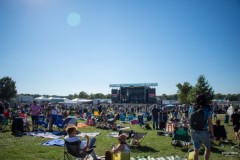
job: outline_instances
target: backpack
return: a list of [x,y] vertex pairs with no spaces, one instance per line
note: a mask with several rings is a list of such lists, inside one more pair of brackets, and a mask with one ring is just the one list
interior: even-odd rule
[[204,128],[204,126],[206,122],[204,115],[204,109],[202,108],[198,109],[194,109],[193,113],[190,114],[190,125],[191,129],[196,130],[203,130]]

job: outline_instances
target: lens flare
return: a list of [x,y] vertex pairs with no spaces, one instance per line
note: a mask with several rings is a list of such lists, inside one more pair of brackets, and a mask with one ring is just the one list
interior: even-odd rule
[[79,14],[75,12],[72,12],[68,14],[67,19],[67,23],[71,26],[77,26],[81,23],[80,22],[81,19]]

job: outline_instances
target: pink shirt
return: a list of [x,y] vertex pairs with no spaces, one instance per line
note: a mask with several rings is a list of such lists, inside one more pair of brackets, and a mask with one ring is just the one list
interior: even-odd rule
[[31,115],[39,115],[41,108],[41,106],[39,105],[31,105],[30,110]]

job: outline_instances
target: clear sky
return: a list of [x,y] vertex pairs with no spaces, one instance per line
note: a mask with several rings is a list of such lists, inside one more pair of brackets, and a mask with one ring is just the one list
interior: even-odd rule
[[213,88],[216,93],[229,94],[240,93],[240,0],[235,0],[144,0],[0,0],[0,77],[9,76],[15,81],[18,93],[58,95],[67,95],[81,92],[110,94],[109,84],[134,83],[158,83],[157,95],[166,94],[175,94],[177,90],[176,84],[186,82],[195,85],[199,76],[204,74],[206,79]]

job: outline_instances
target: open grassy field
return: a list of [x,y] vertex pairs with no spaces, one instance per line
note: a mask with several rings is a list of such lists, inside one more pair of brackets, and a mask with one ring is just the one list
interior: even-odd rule
[[[46,141],[49,139],[29,136],[16,137],[12,135],[10,130],[5,130],[0,132],[0,160],[59,160],[63,159],[63,147],[51,146],[42,146],[41,143]],[[158,136],[156,130],[146,130],[138,126],[139,125],[121,124],[129,127],[136,132],[147,132],[146,136],[142,142],[140,148],[134,147],[131,148],[131,157],[145,156],[158,157],[173,155],[177,155],[183,158],[186,153],[188,149],[185,147],[173,147],[171,144],[171,137],[163,136]],[[97,155],[104,155],[106,150],[110,148],[111,143],[117,144],[117,139],[106,136],[113,131],[111,130],[107,130],[97,129],[94,127],[86,127],[78,130],[84,132],[100,132],[100,135],[97,136],[96,146],[95,151]],[[235,159],[240,159],[239,154],[235,156],[227,157],[222,154],[222,152],[227,152],[231,150],[232,145],[236,144],[234,137],[233,130],[231,125],[224,125],[228,133],[228,139],[233,140],[232,143],[224,144],[224,146],[219,145],[218,142],[214,142],[212,146],[212,151],[210,159],[216,160]],[[223,125],[223,115],[218,115],[218,118],[221,119]],[[203,159],[203,153],[201,150],[201,154],[200,158]]]

